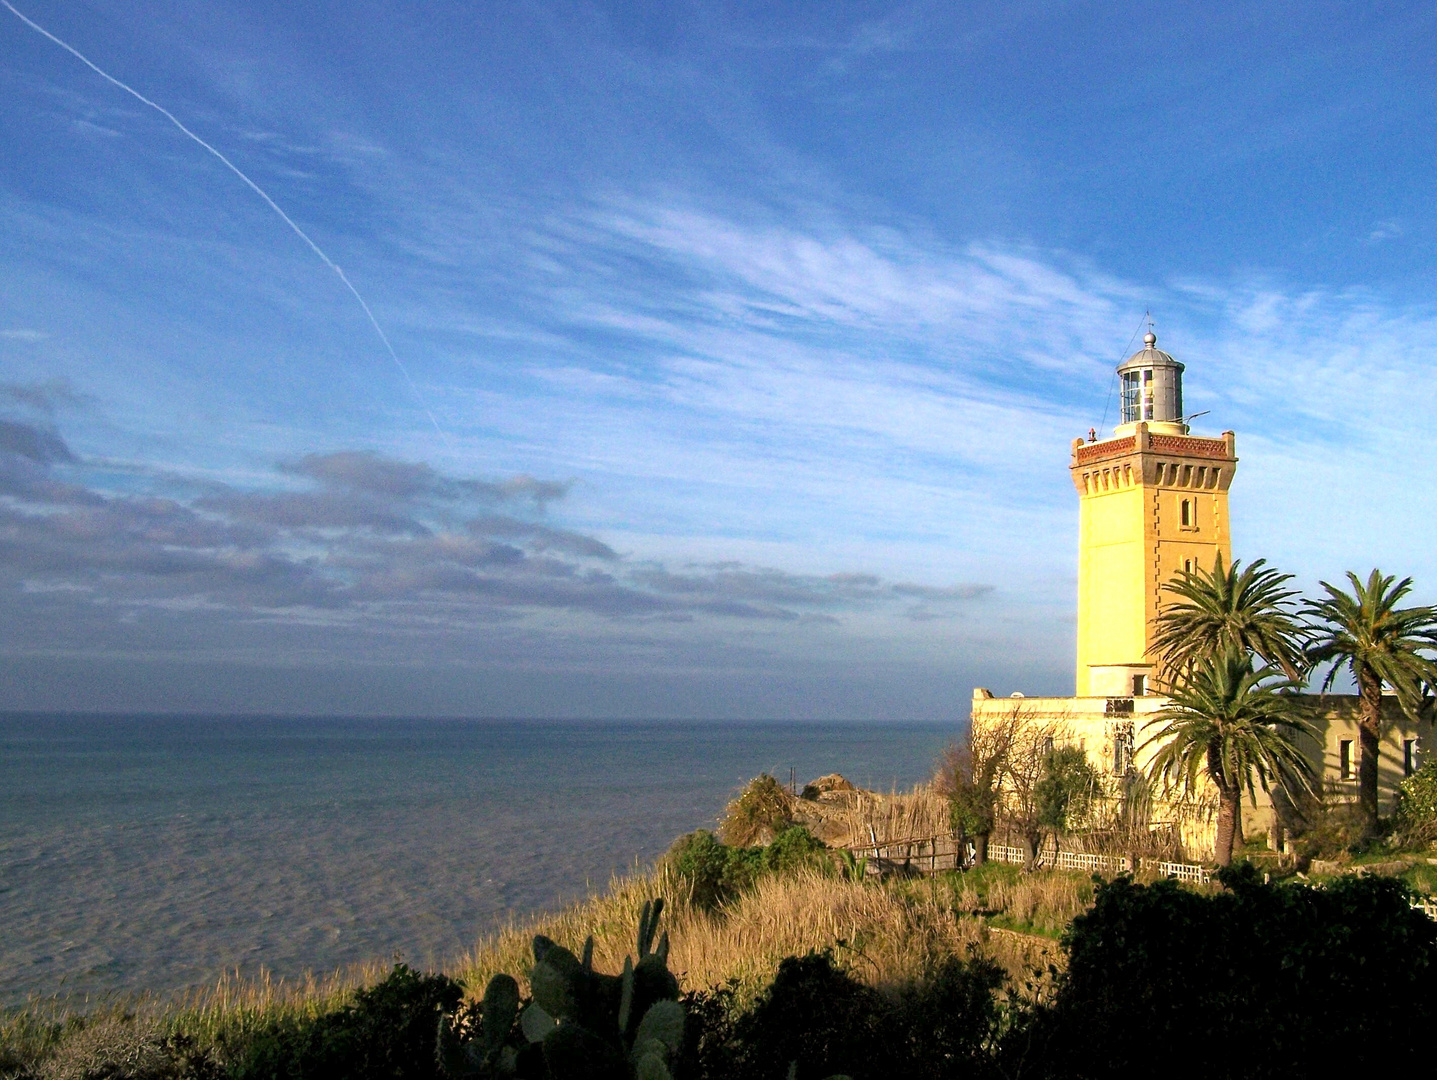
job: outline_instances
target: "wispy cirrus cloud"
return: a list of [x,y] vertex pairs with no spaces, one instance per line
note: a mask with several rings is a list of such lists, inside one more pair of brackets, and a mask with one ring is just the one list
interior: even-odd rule
[[[1112,370],[1151,309],[1162,344],[1188,364],[1188,401],[1198,430],[1236,429],[1244,463],[1237,489],[1242,549],[1279,553],[1299,574],[1324,575],[1333,560],[1360,556],[1359,523],[1293,533],[1286,493],[1321,475],[1324,502],[1380,505],[1391,557],[1437,574],[1417,542],[1437,479],[1426,403],[1437,390],[1437,310],[1353,288],[1307,287],[1253,274],[1138,284],[1062,252],[993,241],[952,246],[913,229],[857,227],[818,207],[779,215],[751,206],[720,209],[665,195],[592,204],[531,233],[533,259],[521,286],[556,315],[528,323],[543,336],[525,363],[525,398],[511,398],[516,416],[602,476],[627,475],[678,485],[690,534],[716,519],[745,521],[763,536],[784,540],[798,565],[819,563],[844,545],[865,545],[889,566],[985,559],[1002,574],[1051,584],[1071,559],[1071,536],[1053,524],[1071,519],[1073,498],[1064,467],[1071,438],[1116,422]],[[1417,486],[1372,488],[1371,477],[1403,459]],[[805,501],[801,527],[793,527],[785,508],[796,493]]]

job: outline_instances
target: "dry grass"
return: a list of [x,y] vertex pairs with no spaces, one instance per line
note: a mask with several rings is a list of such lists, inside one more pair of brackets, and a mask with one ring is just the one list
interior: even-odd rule
[[309,973],[298,979],[275,978],[267,970],[254,977],[243,976],[237,971],[226,974],[213,985],[197,988],[179,998],[144,1003],[136,1011],[142,1015],[157,1014],[164,1016],[167,1030],[186,1032],[207,1044],[222,1036],[235,1037],[261,1028],[281,1017],[308,1019],[340,1007],[354,990],[379,983],[390,971],[393,963],[376,960],[343,968],[322,977]]
[[982,903],[986,908],[1000,912],[1009,923],[1028,928],[1037,933],[1056,936],[1062,932],[1075,916],[1091,906],[1094,894],[1091,879],[1077,874],[1051,873],[1019,877],[1015,880],[1000,880],[992,882]]
[[831,822],[842,827],[844,838],[834,841],[841,846],[852,846],[870,843],[870,825],[880,843],[949,834],[949,802],[930,785],[920,785],[910,792],[884,794],[862,791],[853,792],[823,814]]
[[[977,871],[924,880],[853,881],[811,870],[762,878],[752,890],[716,913],[688,905],[682,881],[666,866],[614,880],[607,891],[555,913],[515,922],[445,969],[477,997],[494,974],[503,971],[526,983],[533,936],[539,932],[577,951],[591,933],[595,938],[595,967],[616,973],[634,949],[638,912],[646,900],[663,895],[669,902],[662,923],[671,940],[670,964],[686,990],[736,983],[740,1002],[766,986],[784,957],[829,948],[857,978],[884,990],[923,980],[945,957],[976,952],[1000,962],[1017,988],[1033,982],[1034,972],[1063,959],[1052,937],[1091,902],[1092,883],[1081,874],[1048,871],[1025,876],[1017,868],[992,864]],[[280,1018],[314,1016],[337,1007],[353,989],[378,982],[391,967],[385,961],[297,980],[231,975],[179,998],[142,997],[92,1002],[40,1001],[0,1017],[0,1074],[8,1057],[36,1060],[49,1054],[83,1014],[93,1023],[124,1016],[138,1019],[135,1031],[184,1032],[205,1045],[241,1037]],[[896,814],[888,821],[913,824],[913,800],[904,819]]]
[[[976,950],[999,961],[1016,979],[1054,959],[1052,944],[1021,934],[992,934],[976,912],[996,902],[997,896],[963,907],[961,892],[952,884],[855,882],[809,870],[761,879],[753,890],[718,912],[705,912],[682,903],[682,889],[666,869],[614,881],[609,892],[553,915],[529,920],[481,943],[454,971],[476,995],[491,976],[503,970],[524,982],[531,961],[530,942],[539,932],[577,952],[590,933],[595,937],[595,967],[616,972],[633,951],[637,914],[644,900],[656,895],[681,898],[666,908],[663,925],[671,940],[670,964],[686,990],[737,982],[741,998],[767,985],[783,957],[829,948],[863,981],[884,989],[924,979],[944,957]],[[1046,924],[1077,908],[1079,890],[1067,882],[1050,895],[1038,887],[1012,887],[1002,895],[1023,906],[1025,921],[1041,911]]]
[[322,977],[309,974],[299,979],[277,978],[265,970],[253,978],[231,971],[209,986],[197,987],[177,997],[148,994],[119,994],[98,998],[36,998],[22,1008],[0,1011],[0,1077],[23,1064],[39,1060],[63,1047],[81,1065],[89,1043],[112,1036],[140,1048],[166,1035],[183,1032],[207,1047],[225,1039],[241,1038],[279,1019],[314,1017],[339,1007],[354,989],[378,983],[389,971],[391,964],[377,961],[345,968]]

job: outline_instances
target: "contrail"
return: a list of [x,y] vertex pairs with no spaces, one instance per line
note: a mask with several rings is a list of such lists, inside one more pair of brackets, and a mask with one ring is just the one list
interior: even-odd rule
[[183,124],[174,114],[103,70],[73,47],[19,11],[7,0],[0,0],[1,4],[25,24],[72,55],[105,80],[161,114],[185,135],[214,156],[268,205],[311,250],[334,272],[359,304],[415,398],[437,432],[448,445],[449,439],[425,401],[413,379],[380,326],[366,301],[340,268],[271,197],[221,152]]

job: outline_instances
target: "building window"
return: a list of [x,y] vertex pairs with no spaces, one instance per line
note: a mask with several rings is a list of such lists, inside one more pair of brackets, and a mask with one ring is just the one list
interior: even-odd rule
[[1355,774],[1353,766],[1353,740],[1340,740],[1339,745],[1339,771],[1341,780],[1351,780],[1355,778]]
[[1180,507],[1180,525],[1185,528],[1193,526],[1195,517],[1193,501],[1188,499],[1182,499]]
[[1136,370],[1122,373],[1121,399],[1123,423],[1135,422],[1140,419],[1141,391],[1140,374]]
[[1131,731],[1120,730],[1114,733],[1113,748],[1113,774],[1121,776],[1127,774],[1131,768],[1133,757],[1133,735]]
[[1191,575],[1193,570],[1193,561],[1190,559],[1184,559],[1184,574]]
[[1404,777],[1411,777],[1417,769],[1417,739],[1404,739],[1402,744],[1403,750],[1403,769]]
[[1043,739],[1042,748],[1042,752],[1044,756],[1051,755],[1054,751],[1054,738],[1051,736],[1047,736]]
[[1144,696],[1146,693],[1146,675],[1142,674],[1137,674],[1132,676],[1132,692],[1133,696]]

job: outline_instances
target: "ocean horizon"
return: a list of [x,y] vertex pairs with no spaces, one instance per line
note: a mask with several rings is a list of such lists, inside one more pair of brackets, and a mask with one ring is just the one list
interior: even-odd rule
[[904,788],[929,776],[938,753],[961,729],[961,722],[436,719],[11,713],[0,717],[0,1003],[13,1006],[35,996],[166,994],[217,981],[226,971],[293,977],[396,956],[420,967],[440,967],[510,920],[561,906],[606,885],[613,875],[648,865],[681,833],[714,826],[725,802],[759,771],[803,781],[835,771],[870,789]]

